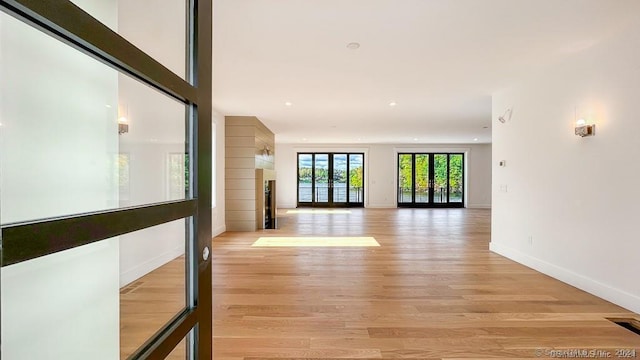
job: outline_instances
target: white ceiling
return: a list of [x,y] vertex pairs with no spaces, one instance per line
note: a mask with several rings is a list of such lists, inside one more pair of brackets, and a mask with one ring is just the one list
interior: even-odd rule
[[[473,143],[476,137],[480,143],[491,143],[491,93],[513,84],[515,79],[596,44],[617,31],[638,15],[638,0],[214,0],[214,108],[223,115],[255,115],[276,134],[276,141],[282,143]],[[351,41],[362,44],[356,51],[346,48]],[[398,106],[388,106],[394,100]]]

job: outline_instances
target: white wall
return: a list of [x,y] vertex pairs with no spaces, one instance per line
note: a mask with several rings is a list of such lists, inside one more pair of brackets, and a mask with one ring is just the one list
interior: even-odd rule
[[212,206],[212,236],[216,236],[226,231],[225,220],[225,120],[224,116],[214,111],[213,114],[213,124],[215,131],[215,138],[212,140],[215,148],[215,154],[213,168],[215,181],[214,188],[214,192],[215,202]]
[[365,152],[365,207],[374,208],[394,208],[398,205],[396,201],[397,191],[397,152],[417,152],[458,151],[466,153],[467,199],[466,203],[467,207],[491,208],[491,144],[435,145],[391,145],[379,144],[357,145],[324,145],[280,144],[276,143],[277,201],[279,208],[296,208],[297,170],[297,152]]
[[[117,174],[114,170],[118,146],[117,126],[115,112],[117,101],[117,73],[112,69],[1,12],[0,25],[0,184],[1,223],[7,223],[118,207]],[[2,359],[114,359],[119,357],[118,239],[110,239],[1,268]],[[106,11],[102,16],[114,23],[116,18],[115,2],[101,1],[81,1],[87,6]]]
[[[640,312],[640,284],[637,267],[640,244],[637,227],[638,217],[640,163],[636,159],[640,152],[640,142],[637,138],[638,96],[640,90],[640,27],[636,24],[582,52],[574,55],[493,96],[494,120],[509,107],[513,108],[513,118],[504,124],[495,122],[493,129],[493,209],[491,249],[508,257],[636,312]],[[573,134],[576,108],[578,116],[598,124],[596,137],[581,138]],[[503,159],[508,163],[504,169],[496,164]]]

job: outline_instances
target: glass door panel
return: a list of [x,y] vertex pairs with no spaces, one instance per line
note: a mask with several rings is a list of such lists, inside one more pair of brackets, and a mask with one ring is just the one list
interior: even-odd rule
[[430,172],[429,167],[430,163],[428,154],[415,154],[415,203],[430,203],[429,189],[430,191],[430,180],[429,176]]
[[449,203],[463,203],[463,154],[449,154]]
[[315,203],[328,203],[330,198],[329,195],[329,154],[315,154],[314,165],[314,181]]
[[413,197],[413,154],[399,154],[398,163],[398,203],[410,203],[414,202]]
[[447,154],[434,154],[434,203],[444,203],[448,202],[448,158]]
[[331,186],[333,203],[347,203],[347,154],[332,154],[332,177]]
[[363,188],[364,170],[363,162],[364,154],[349,154],[349,179],[348,177],[349,184],[349,202],[356,203],[362,203],[364,200]]
[[298,202],[303,203],[311,203],[313,200],[312,194],[313,195],[312,183],[313,177],[313,154],[298,154]]

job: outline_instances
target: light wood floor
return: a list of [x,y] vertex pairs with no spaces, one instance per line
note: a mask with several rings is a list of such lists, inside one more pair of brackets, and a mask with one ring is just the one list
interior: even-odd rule
[[[548,358],[548,349],[593,349],[613,352],[617,349],[636,349],[640,358],[640,336],[609,322],[605,317],[639,317],[633,313],[499,256],[488,251],[490,236],[490,211],[462,209],[353,209],[350,214],[287,214],[285,209],[280,211],[280,229],[249,233],[226,233],[213,240],[214,282],[214,359],[323,358],[422,358],[426,359],[483,358]],[[252,248],[251,244],[262,236],[374,236],[381,246],[364,248]],[[123,294],[123,322],[132,326],[127,319],[132,308]],[[162,277],[160,270],[150,275]]]

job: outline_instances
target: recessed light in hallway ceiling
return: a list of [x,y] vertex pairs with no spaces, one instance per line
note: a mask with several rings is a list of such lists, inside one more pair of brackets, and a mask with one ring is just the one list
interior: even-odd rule
[[286,103],[285,101],[285,106],[290,107],[293,105],[292,103],[287,101]]
[[391,101],[389,104],[390,107],[394,107],[398,104],[394,101]]
[[360,45],[359,43],[355,42],[350,42],[352,43],[348,43],[347,46],[348,49],[353,50],[359,49]]

